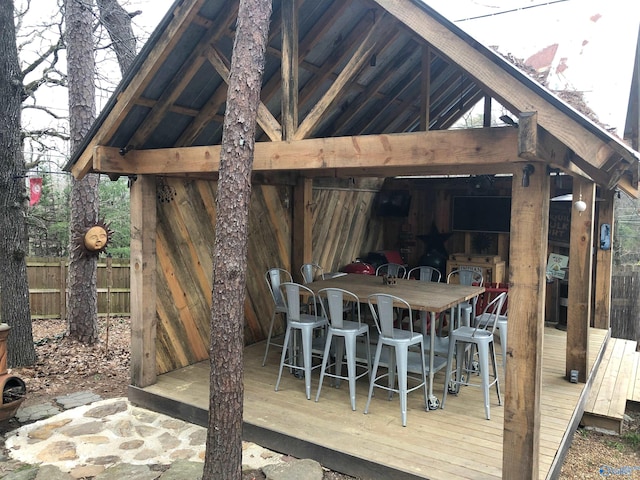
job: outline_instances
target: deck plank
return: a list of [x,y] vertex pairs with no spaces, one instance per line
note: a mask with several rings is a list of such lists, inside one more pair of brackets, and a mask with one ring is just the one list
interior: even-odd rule
[[627,396],[627,400],[634,402],[640,402],[640,380],[638,377],[640,374],[640,370],[639,366],[640,362],[640,352],[636,351],[634,354],[633,368],[632,369],[631,376],[629,384],[629,388]]
[[629,389],[634,377],[635,363],[635,354],[637,342],[629,340],[611,338],[608,343],[586,404],[582,421],[582,425],[604,428],[621,433]]
[[[260,444],[276,451],[284,445],[282,438],[296,439],[287,446],[327,466],[354,475],[361,473],[359,463],[369,462],[368,478],[437,479],[501,479],[504,408],[498,405],[495,390],[491,391],[491,421],[485,420],[481,388],[463,387],[458,395],[448,395],[446,408],[425,412],[423,395],[418,390],[408,395],[407,427],[401,427],[399,402],[397,395],[389,401],[383,391],[377,390],[367,415],[363,414],[368,392],[367,378],[357,382],[356,411],[350,409],[346,382],[336,389],[326,380],[318,403],[314,401],[318,383],[318,373],[312,377],[313,400],[307,400],[304,393],[304,381],[284,372],[279,391],[274,391],[280,352],[270,353],[265,367],[261,367],[264,345],[258,344],[245,348],[244,409],[245,433],[257,428],[265,433]],[[584,384],[572,384],[565,379],[565,362],[566,333],[548,327],[545,331],[541,405],[540,479],[546,478],[564,441],[584,388]],[[158,395],[163,394],[206,410],[208,406],[208,361],[159,376],[157,384],[143,389]],[[590,339],[590,353],[592,365],[607,332],[594,329]],[[434,382],[434,393],[441,399],[444,386],[444,372],[437,372]],[[375,465],[385,465],[388,469],[385,474],[375,477]]]

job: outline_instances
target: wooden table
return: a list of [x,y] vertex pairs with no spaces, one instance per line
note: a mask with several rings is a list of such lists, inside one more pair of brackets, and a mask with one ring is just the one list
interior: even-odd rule
[[[434,364],[436,316],[442,312],[446,311],[460,303],[468,301],[484,292],[484,287],[451,284],[402,279],[396,279],[396,285],[386,285],[380,276],[356,274],[347,274],[328,279],[315,281],[306,286],[316,292],[324,288],[339,288],[347,290],[358,296],[363,303],[367,301],[367,296],[378,293],[383,293],[397,296],[407,301],[413,310],[429,312],[431,317],[429,339],[429,364],[428,369],[429,385],[428,392],[430,409],[438,408],[439,402],[437,398],[433,393],[433,377],[435,373]],[[426,315],[422,326],[424,335],[426,331]]]

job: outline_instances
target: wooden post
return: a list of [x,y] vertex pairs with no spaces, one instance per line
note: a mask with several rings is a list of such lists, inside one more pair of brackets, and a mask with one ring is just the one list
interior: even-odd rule
[[[282,87],[282,139],[289,142],[294,139],[299,124],[298,113],[298,53],[299,49],[298,28],[298,0],[282,0],[282,60],[281,65]],[[302,264],[310,262],[312,257],[311,245],[312,231],[312,216],[310,207],[312,200],[312,180],[307,178],[300,178],[293,191],[293,215],[291,264],[294,281],[302,281],[299,271]]]
[[302,282],[302,278],[299,272],[301,266],[305,263],[311,262],[313,257],[312,246],[313,203],[312,194],[312,190],[313,180],[309,178],[300,178],[294,189],[293,202],[294,200],[293,211],[292,265],[294,280]]
[[67,261],[65,257],[60,260],[60,279],[59,290],[60,294],[59,296],[60,308],[59,310],[61,319],[66,321],[67,317],[66,299],[67,299],[66,293],[67,281]]
[[[508,334],[506,364],[503,451],[503,462],[502,479],[539,479],[540,423],[541,416],[540,405],[546,283],[545,279],[550,191],[549,180],[544,163],[519,164],[513,174],[510,243]],[[528,186],[523,186],[523,169],[527,165],[533,165],[534,171],[529,174]]]
[[431,86],[430,82],[431,74],[431,60],[432,56],[431,49],[428,45],[423,47],[422,48],[422,68],[421,97],[422,95],[420,118],[420,131],[429,131],[430,117],[429,117],[431,102],[430,103]]
[[113,285],[112,268],[112,258],[111,254],[107,254],[106,263],[107,289],[107,301],[106,324],[105,353],[108,353],[109,343],[109,335],[111,315],[111,290]]
[[282,60],[281,64],[282,86],[282,139],[288,141],[293,139],[298,126],[298,53],[299,49],[298,38],[298,0],[283,0],[281,5],[282,23]]
[[[596,235],[597,239],[596,244],[596,257],[594,295],[594,313],[593,326],[596,328],[609,329],[611,326],[611,293],[612,271],[613,256],[614,220],[614,199],[615,191],[601,191],[602,202],[598,202],[598,221]],[[604,246],[600,240],[601,231],[604,225],[608,225],[605,227],[609,232],[610,243]]]
[[139,175],[132,185],[130,194],[131,224],[131,246],[130,275],[131,291],[130,295],[131,327],[131,379],[133,386],[146,387],[156,382],[156,276],[156,181],[155,176]]
[[[571,215],[568,290],[567,337],[566,362],[566,375],[569,380],[572,370],[578,371],[578,382],[586,382],[589,365],[589,329],[591,314],[591,293],[592,285],[593,231],[595,186],[593,182],[574,176],[573,185],[573,206]],[[580,198],[586,205],[586,209],[583,213],[576,210],[575,204]]]
[[492,109],[492,99],[490,95],[486,95],[484,98],[483,117],[483,127],[491,127],[491,123],[492,119],[491,117]]

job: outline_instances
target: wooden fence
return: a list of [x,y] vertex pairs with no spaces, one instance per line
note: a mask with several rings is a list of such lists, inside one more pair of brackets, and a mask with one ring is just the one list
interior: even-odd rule
[[[64,258],[44,258],[28,257],[27,262],[27,271],[30,294],[31,319],[50,318],[66,318],[66,287],[68,267],[68,260]],[[100,259],[98,264],[97,279],[98,301],[98,315],[129,315],[130,309],[130,288],[129,259],[110,259],[110,267],[106,259]]]
[[612,291],[611,312],[611,333],[614,338],[620,338],[632,340],[640,342],[640,265],[631,265],[625,266],[616,266],[613,272],[611,293]]
[[[66,318],[66,284],[68,264],[67,259],[29,257],[27,261],[28,278],[30,290],[30,302],[32,318]],[[612,280],[611,325],[613,337],[640,341],[640,266],[616,266],[614,270]],[[98,311],[100,315],[130,315],[130,290],[129,259],[112,259],[110,275],[104,258],[98,264]],[[109,276],[111,281],[109,288]]]

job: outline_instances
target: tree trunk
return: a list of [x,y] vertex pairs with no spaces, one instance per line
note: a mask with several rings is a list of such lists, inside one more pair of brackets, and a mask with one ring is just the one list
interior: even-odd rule
[[25,217],[26,213],[25,170],[20,134],[22,95],[23,91],[22,78],[19,66],[14,23],[13,1],[1,1],[0,7],[0,215],[0,321],[13,327],[8,339],[8,365],[14,367],[35,364],[36,357],[32,334],[26,264],[28,248]]
[[[89,345],[98,341],[97,305],[97,256],[86,252],[80,245],[81,239],[85,232],[98,221],[98,191],[99,175],[89,174],[81,180],[72,180],[70,232],[70,258],[68,280],[68,332],[71,337]],[[95,120],[95,63],[93,49],[92,14],[93,0],[65,0],[65,9],[67,57],[71,150],[75,151]]]
[[249,211],[251,188],[251,173],[255,140],[257,111],[259,103],[271,6],[271,0],[241,0],[231,66],[224,123],[217,202],[216,236],[214,248],[210,359],[211,366],[209,420],[203,479],[241,479],[243,396],[243,334]]
[[132,16],[127,13],[116,0],[97,0],[97,4],[100,12],[100,20],[108,32],[112,42],[112,46],[116,54],[122,77],[133,62],[136,56],[136,40],[131,25],[131,20]]

